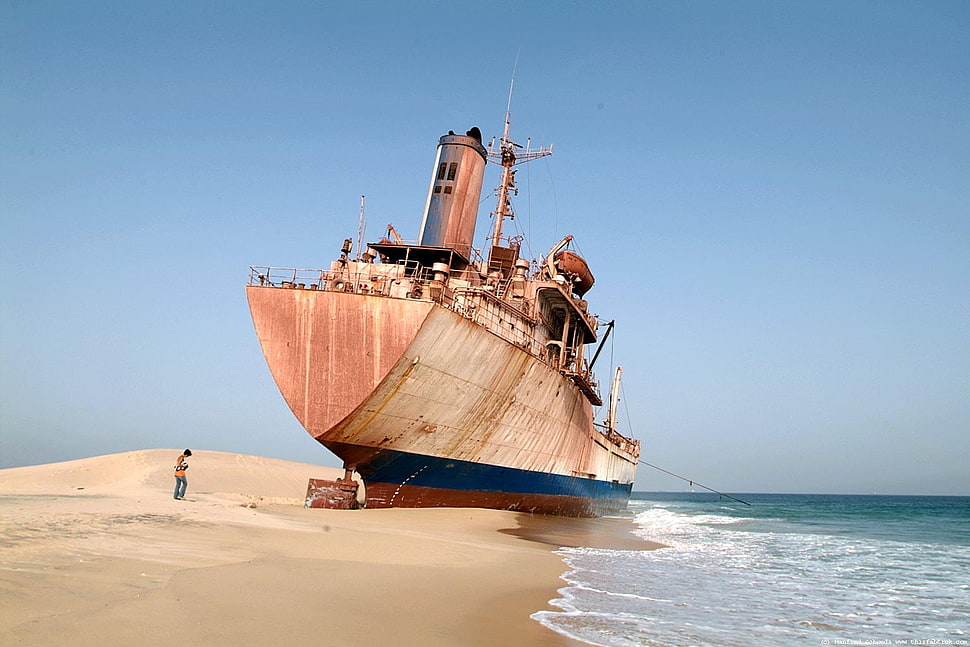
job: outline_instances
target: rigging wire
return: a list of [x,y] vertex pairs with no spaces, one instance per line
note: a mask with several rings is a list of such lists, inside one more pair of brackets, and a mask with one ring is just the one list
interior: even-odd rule
[[[694,480],[674,473],[670,471],[642,460],[638,459],[638,463],[687,482],[691,487],[696,486],[745,505],[750,506],[751,504],[738,498],[701,484]],[[626,416],[626,426],[629,431],[629,437],[633,438],[632,420],[627,403],[624,385],[621,381],[620,388],[621,398]],[[613,345],[611,345],[611,366],[613,358]],[[615,342],[615,332],[614,334],[614,344]]]
[[558,236],[559,219],[558,196],[556,191],[556,187],[554,174],[551,168],[550,160],[546,158],[545,161],[546,168],[549,175],[550,184],[552,189],[553,200],[554,222],[553,227],[554,237]]
[[630,437],[633,437],[632,420],[627,403],[627,399],[625,393],[625,389],[622,381],[620,386],[621,396],[621,402],[623,402],[624,412],[626,416],[627,427]]
[[[615,325],[612,331],[613,335],[610,341],[610,375],[613,375],[615,370],[615,360],[614,356],[615,352],[615,342],[617,338],[619,331],[615,330]],[[621,390],[622,388],[622,382],[621,384]]]
[[[526,180],[527,202],[527,218],[526,222],[528,233],[526,237],[527,240],[531,239],[532,227],[532,193],[531,170],[531,165],[526,164],[526,174],[527,172]],[[530,250],[530,256],[531,254],[531,248]]]
[[677,474],[665,469],[642,460],[638,460],[638,463],[657,470],[669,475],[687,482],[692,486],[696,486],[743,504],[750,506],[751,504],[733,496],[719,491]]

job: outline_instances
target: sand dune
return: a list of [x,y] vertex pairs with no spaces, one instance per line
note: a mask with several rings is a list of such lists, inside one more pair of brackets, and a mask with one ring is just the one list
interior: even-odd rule
[[[152,494],[173,488],[173,466],[181,450],[153,449],[103,456],[58,463],[0,470],[0,493],[9,492],[64,495],[76,493],[126,495],[143,492]],[[254,456],[198,450],[190,460],[189,479],[191,492],[226,493],[297,499],[302,504],[308,477],[335,478],[344,472],[339,469]]]
[[276,644],[339,645],[576,645],[528,618],[554,597],[565,567],[547,546],[497,531],[518,529],[522,515],[505,511],[454,509],[335,511],[302,508],[308,478],[336,478],[342,470],[265,458],[198,450],[191,460],[187,501],[174,501],[172,469],[179,449],[138,451],[53,464],[0,470],[0,644],[61,645],[157,645],[174,640],[181,645],[253,645]]

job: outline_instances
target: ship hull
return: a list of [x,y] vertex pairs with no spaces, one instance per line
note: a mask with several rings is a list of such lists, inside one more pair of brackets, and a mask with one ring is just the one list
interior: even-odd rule
[[597,516],[625,508],[632,486],[638,449],[612,441],[593,427],[591,402],[563,375],[524,350],[453,311],[433,302],[337,292],[249,286],[247,291],[256,331],[272,374],[292,411],[311,435],[363,477],[369,507],[487,507],[576,516]]
[[601,516],[618,512],[626,507],[632,486],[586,478],[573,477],[387,450],[370,452],[363,448],[335,443],[323,443],[337,455],[357,461],[366,453],[369,457],[355,464],[365,483],[367,507],[376,508],[398,507],[479,507],[568,516]]

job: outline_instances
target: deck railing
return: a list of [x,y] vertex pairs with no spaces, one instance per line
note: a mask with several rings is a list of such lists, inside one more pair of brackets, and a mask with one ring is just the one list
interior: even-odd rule
[[250,266],[249,285],[273,287],[320,289],[325,289],[329,273],[322,270],[283,268],[259,266]]

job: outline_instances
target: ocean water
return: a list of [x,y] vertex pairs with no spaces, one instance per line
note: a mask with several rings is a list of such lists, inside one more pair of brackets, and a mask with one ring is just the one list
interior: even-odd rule
[[580,548],[560,550],[570,569],[553,605],[562,610],[537,612],[533,617],[552,629],[591,644],[607,647],[645,646],[649,647],[786,645],[970,645],[970,497],[833,496],[829,495],[739,495],[750,507],[706,493],[659,494],[635,493],[626,515],[637,535],[670,546],[654,551],[623,551]]

